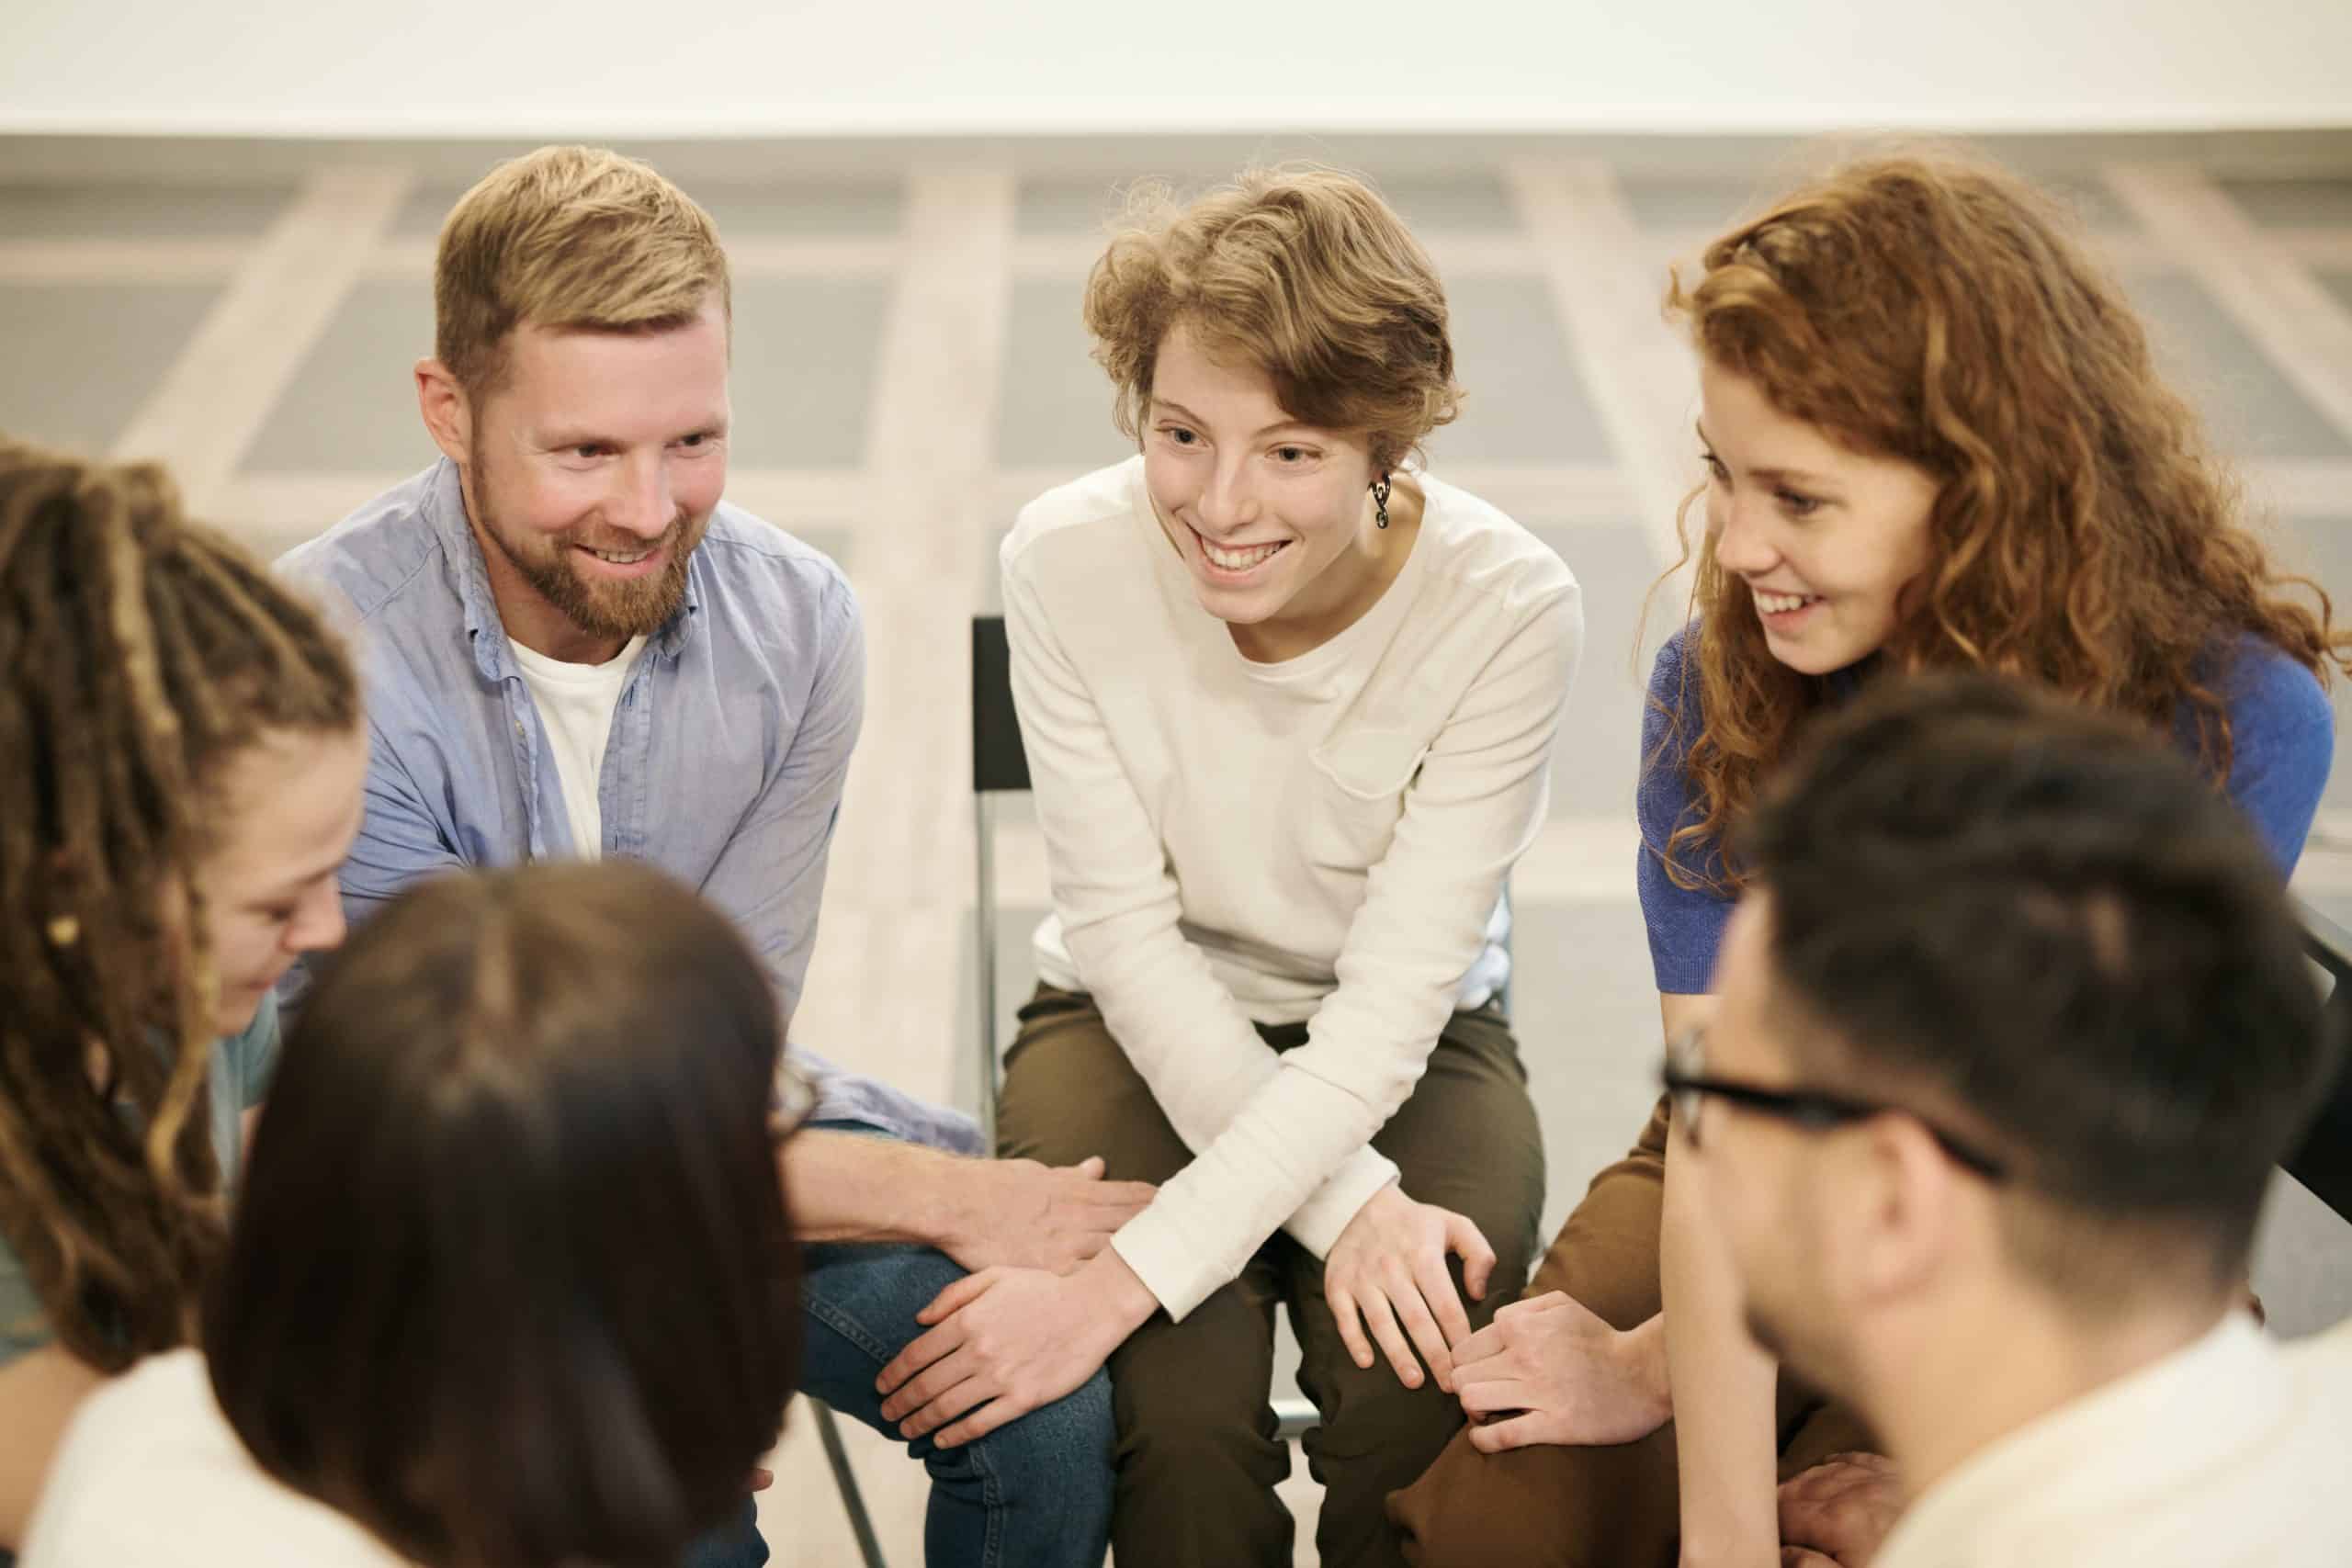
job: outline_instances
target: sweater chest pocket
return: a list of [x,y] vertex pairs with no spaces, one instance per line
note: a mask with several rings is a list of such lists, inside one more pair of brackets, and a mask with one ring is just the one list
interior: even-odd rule
[[1317,869],[1361,876],[1386,854],[1402,814],[1405,795],[1429,750],[1430,737],[1417,730],[1361,727],[1334,737],[1310,754],[1306,820],[1299,838],[1307,860]]

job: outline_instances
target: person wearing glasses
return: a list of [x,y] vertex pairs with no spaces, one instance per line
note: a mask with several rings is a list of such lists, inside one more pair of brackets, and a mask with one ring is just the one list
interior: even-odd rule
[[1791,1547],[1791,1568],[2069,1568],[2342,1564],[2352,1526],[2352,1324],[2282,1347],[2237,1308],[2271,1168],[2293,1151],[2341,1064],[2268,844],[2186,763],[2122,723],[1987,675],[1907,682],[1843,712],[1770,794],[1744,838],[1752,880],[1726,931],[1712,1019],[1679,1036],[1665,1074],[1682,1160],[1734,1261],[1739,1308],[1753,1337],[1862,1414],[1893,1463],[1877,1466],[1900,1513],[1890,1536]]
[[[2324,681],[2352,656],[2321,594],[2305,599],[2257,536],[2190,408],[2160,378],[2139,318],[2045,197],[1999,171],[1959,157],[1880,156],[1848,164],[1798,188],[1709,246],[1695,281],[1674,277],[1668,297],[1701,361],[1694,615],[1658,655],[1642,741],[1637,882],[1668,1036],[1706,1017],[1724,929],[1748,870],[1745,837],[1757,792],[1814,717],[1898,671],[1984,667],[2030,678],[2166,735],[2247,814],[2282,874],[2300,856],[2335,755]],[[1697,1188],[1677,1179],[1662,1103],[1626,1159],[1600,1173],[1538,1269],[1526,1299],[1456,1356],[1474,1424],[1391,1509],[1417,1562],[1625,1568],[1771,1563],[1777,1544],[1775,1483],[1869,1440],[1864,1428],[1745,1341]]]
[[88,1400],[67,1434],[28,1532],[23,1567],[395,1568],[400,1564],[676,1563],[732,1517],[796,1389],[802,1346],[800,1280],[778,1149],[808,1098],[784,1062],[773,984],[730,919],[653,868],[618,859],[434,878],[396,897],[322,971],[287,1041],[205,1319],[203,1347],[154,1357]]

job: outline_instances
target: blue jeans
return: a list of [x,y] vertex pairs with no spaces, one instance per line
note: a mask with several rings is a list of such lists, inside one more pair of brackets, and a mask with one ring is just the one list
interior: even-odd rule
[[[927,1568],[1101,1568],[1107,1554],[1114,1487],[1114,1427],[1107,1372],[1099,1370],[1074,1393],[957,1449],[939,1450],[928,1437],[905,1445],[910,1457],[922,1461],[933,1481],[924,1536]],[[803,1248],[804,1350],[801,1390],[898,1442],[899,1434],[881,1417],[876,1380],[884,1367],[923,1331],[914,1315],[967,1270],[936,1249],[913,1245],[820,1244]],[[757,1527],[755,1506],[748,1501],[737,1521],[695,1543],[682,1568],[760,1568],[771,1556]],[[895,1135],[854,1120],[814,1122],[810,1126],[877,1136]]]
[[739,1517],[729,1525],[696,1541],[686,1554],[681,1568],[758,1568],[770,1561],[771,1552],[758,1528],[756,1503],[747,1495]]
[[[928,1437],[905,1445],[910,1455],[923,1461],[932,1482],[925,1529],[925,1562],[933,1568],[1099,1568],[1107,1551],[1114,1483],[1114,1423],[1107,1374],[1100,1371],[1072,1393],[957,1449],[938,1450]],[[884,1366],[922,1332],[914,1314],[967,1270],[927,1246],[819,1245],[805,1249],[803,1294],[807,1311],[803,1391],[898,1441],[898,1432],[881,1418],[876,1380]]]
[[[941,1451],[926,1438],[906,1445],[910,1456],[922,1460],[933,1480],[925,1531],[925,1562],[935,1568],[1101,1568],[1107,1549],[1114,1483],[1114,1425],[1107,1376],[1100,1371],[1079,1390],[969,1444]],[[913,1314],[967,1270],[933,1248],[894,1245],[819,1245],[804,1251],[804,1392],[895,1439],[898,1433],[881,1419],[875,1381],[883,1367],[921,1332]],[[770,1557],[748,1503],[741,1521],[697,1542],[684,1568],[756,1568]]]

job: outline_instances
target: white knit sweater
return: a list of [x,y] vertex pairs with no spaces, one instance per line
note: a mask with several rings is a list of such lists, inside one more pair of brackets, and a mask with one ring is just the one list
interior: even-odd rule
[[[1038,933],[1039,970],[1047,982],[1087,991],[1195,1158],[1113,1243],[1171,1316],[1181,1317],[1238,1271],[1278,1226],[1322,1257],[1363,1204],[1396,1175],[1367,1142],[1411,1093],[1452,1011],[1484,1002],[1505,978],[1498,894],[1545,817],[1550,752],[1582,643],[1579,589],[1555,553],[1492,506],[1430,477],[1418,477],[1428,499],[1412,555],[1375,606],[1329,643],[1282,664],[1253,664],[1195,599],[1183,566],[1152,515],[1139,457],[1049,492],[1024,509],[1001,554],[1012,677],[1051,872],[1054,913]],[[1308,1043],[1278,1057],[1251,1022],[1310,1022]]]

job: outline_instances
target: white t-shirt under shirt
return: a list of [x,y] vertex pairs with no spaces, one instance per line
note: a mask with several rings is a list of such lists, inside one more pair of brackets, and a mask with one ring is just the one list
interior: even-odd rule
[[2071,1403],[1973,1456],[1911,1505],[1873,1561],[1878,1568],[2343,1568],[2352,1554],[2352,1323],[2290,1345],[2271,1340],[2245,1313],[2232,1312],[2207,1337],[2177,1354]]
[[602,858],[602,821],[599,790],[603,760],[622,692],[647,639],[642,635],[629,640],[614,659],[596,666],[554,660],[509,638],[509,644],[548,734],[554,755],[577,856],[585,859]]
[[176,1568],[404,1568],[405,1561],[342,1514],[273,1480],[251,1458],[216,1402],[202,1356],[191,1348],[151,1358],[89,1395],[68,1426],[29,1524],[18,1568],[106,1568],[169,1564]]
[[[1545,819],[1550,752],[1582,641],[1579,591],[1558,556],[1495,508],[1431,477],[1416,476],[1427,500],[1411,556],[1376,604],[1324,646],[1282,664],[1253,664],[1196,601],[1187,570],[1152,513],[1139,457],[1047,493],[1024,509],[1001,554],[1012,677],[1051,873],[1055,913],[1039,932],[1036,956],[1046,981],[1091,992],[1114,1034],[1195,1158],[1114,1242],[1161,1304],[1178,1318],[1232,1277],[1278,1226],[1322,1257],[1358,1210],[1396,1173],[1367,1142],[1411,1092],[1451,1012],[1491,996],[1503,973],[1491,929],[1506,875]],[[1251,1023],[1309,1021],[1308,1043],[1277,1057]]]

